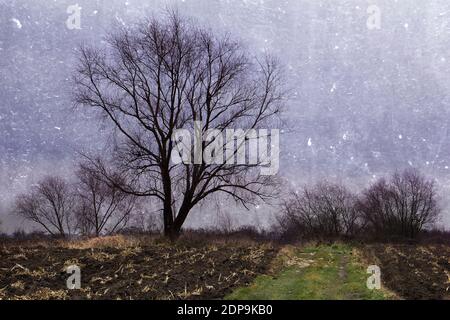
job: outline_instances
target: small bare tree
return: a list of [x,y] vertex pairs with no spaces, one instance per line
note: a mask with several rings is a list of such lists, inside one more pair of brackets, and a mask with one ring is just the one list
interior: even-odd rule
[[135,204],[136,197],[124,192],[117,186],[120,185],[120,181],[116,180],[111,184],[106,183],[95,169],[86,164],[80,164],[77,174],[78,179],[77,192],[78,207],[76,211],[77,225],[82,234],[85,234],[98,236],[106,234],[111,234],[124,228],[129,220]]
[[440,209],[437,202],[437,198],[435,186],[433,180],[428,180],[416,170],[406,170],[401,173],[395,173],[389,180],[381,179],[364,192],[359,202],[359,208],[372,231],[379,235],[396,236],[414,238],[422,231],[424,227],[430,226],[435,222],[439,215]]
[[[198,130],[201,137],[209,137],[209,141],[203,141],[199,147],[202,154],[218,157],[210,148],[211,144],[219,145],[218,149],[229,150],[230,143],[219,138],[229,128],[241,128],[249,131],[263,128],[280,110],[282,99],[280,73],[275,59],[268,57],[260,61],[256,60],[228,35],[216,35],[173,12],[164,19],[150,19],[134,27],[120,29],[107,38],[107,47],[103,49],[82,47],[75,83],[75,101],[79,104],[97,109],[117,130],[117,146],[114,159],[118,174],[128,183],[121,189],[133,195],[151,197],[161,203],[165,235],[176,238],[191,209],[211,195],[219,193],[229,196],[245,206],[258,199],[269,200],[275,190],[273,177],[261,175],[257,169],[266,159],[259,158],[257,163],[247,164],[223,160],[210,165],[204,161],[189,163],[173,163],[173,156],[177,151],[173,137],[177,129]],[[105,179],[110,180],[111,171],[101,162],[93,161]],[[202,123],[196,129],[195,123]]]
[[308,236],[324,236],[328,237],[347,236],[353,236],[358,232],[360,225],[360,220],[355,206],[357,198],[349,191],[344,186],[322,182],[311,188],[306,187],[299,193],[293,192],[290,199],[284,203],[283,215],[280,220],[281,226],[291,232],[296,231]]
[[64,237],[71,234],[73,225],[72,212],[74,205],[74,200],[73,193],[69,184],[62,178],[54,176],[49,176],[40,181],[37,185],[33,186],[29,192],[20,195],[16,198],[15,205],[15,212],[26,219],[38,224],[47,231],[50,235]]

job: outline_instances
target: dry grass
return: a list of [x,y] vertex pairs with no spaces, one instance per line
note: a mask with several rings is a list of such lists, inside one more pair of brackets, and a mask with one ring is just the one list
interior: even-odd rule
[[149,242],[150,239],[146,238],[138,237],[134,237],[119,235],[110,236],[98,237],[81,240],[66,241],[66,242],[61,241],[60,244],[63,247],[70,249],[80,249],[103,248],[112,248],[123,249],[131,247],[136,247],[140,246],[144,242]]
[[30,241],[8,242],[0,245],[0,248],[6,250],[11,247],[18,248],[13,250],[22,250],[21,248],[31,249],[32,248],[54,248],[56,247],[70,249],[78,249],[80,250],[91,249],[114,248],[121,249],[138,247],[147,244],[152,244],[161,237],[155,236],[138,236],[116,235],[106,236],[90,238],[83,238],[68,240],[48,240]]

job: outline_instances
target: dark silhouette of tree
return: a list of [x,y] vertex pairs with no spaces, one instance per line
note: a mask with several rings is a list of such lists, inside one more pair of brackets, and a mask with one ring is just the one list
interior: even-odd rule
[[361,226],[361,221],[356,208],[357,197],[343,186],[338,184],[333,184],[326,182],[322,182],[312,187],[306,187],[299,192],[292,192],[290,198],[283,204],[283,214],[280,220],[281,225],[287,232],[291,233],[295,232],[302,236],[313,237],[328,237],[351,236],[356,235]]
[[17,196],[15,203],[15,212],[26,219],[36,223],[43,227],[50,235],[64,237],[71,234],[73,225],[73,217],[74,197],[71,189],[64,179],[54,176],[48,176],[33,186],[29,192]]
[[[112,163],[114,174],[109,166],[97,160],[91,160],[106,181],[112,175],[119,175],[127,184],[120,189],[133,195],[151,197],[160,201],[163,214],[165,235],[175,238],[179,235],[182,226],[192,208],[214,193],[222,193],[247,207],[258,199],[266,201],[272,196],[275,189],[274,177],[261,175],[257,167],[263,163],[262,159],[252,164],[238,164],[225,161],[209,164],[204,161],[200,163],[173,163],[173,157],[177,151],[173,136],[177,129],[186,129],[194,133],[194,121],[201,121],[201,126],[197,129],[204,138],[213,129],[218,129],[221,135],[228,128],[260,129],[269,123],[280,111],[282,100],[280,73],[275,59],[266,56],[263,60],[254,59],[240,44],[228,35],[217,35],[174,13],[170,13],[165,19],[150,19],[134,27],[119,29],[106,39],[107,47],[99,49],[88,47],[81,48],[79,65],[75,79],[75,100],[77,104],[97,109],[115,128],[117,141]],[[226,149],[230,148],[230,143],[222,142],[216,134],[200,144],[201,153],[205,153],[210,143],[219,143]],[[192,159],[198,150],[191,153]]]
[[76,186],[77,202],[76,219],[77,217],[77,226],[82,234],[99,236],[116,232],[122,230],[127,224],[131,216],[136,201],[136,197],[124,192],[117,186],[121,183],[117,180],[111,184],[106,183],[97,170],[87,164],[80,164],[77,174],[78,182]]
[[378,235],[395,236],[413,238],[417,236],[425,227],[430,226],[436,221],[440,213],[440,209],[438,205],[435,185],[432,180],[428,180],[416,170],[406,170],[401,173],[395,173],[389,180],[381,179],[365,191],[360,199],[358,207],[364,216],[369,228]]

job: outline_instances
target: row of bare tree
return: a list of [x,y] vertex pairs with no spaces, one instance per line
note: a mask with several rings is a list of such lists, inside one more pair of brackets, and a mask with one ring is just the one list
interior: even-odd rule
[[[380,179],[357,196],[342,185],[322,182],[312,187],[306,187],[299,192],[292,192],[290,198],[282,203],[282,214],[279,219],[283,235],[290,238],[325,238],[371,236],[387,238],[397,237],[404,238],[416,238],[424,228],[433,226],[439,217],[440,212],[434,183],[415,170],[407,170],[401,173],[395,173],[388,179]],[[137,208],[137,197],[121,190],[119,178],[112,184],[105,182],[95,168],[88,165],[80,165],[76,173],[77,180],[72,184],[59,177],[49,176],[32,186],[28,192],[18,196],[15,205],[15,212],[28,220],[36,223],[51,235],[62,237],[72,234],[99,236],[121,231],[129,222]]]
[[39,225],[51,235],[61,237],[65,237],[74,233],[95,236],[109,234],[119,231],[126,226],[136,203],[136,197],[122,191],[117,186],[119,182],[109,184],[100,178],[97,172],[87,165],[81,164],[76,173],[76,182],[70,183],[58,176],[50,176],[46,177],[30,188],[27,192],[20,195],[16,198],[14,210],[20,216]]
[[352,237],[362,235],[367,235],[381,237],[391,237],[414,238],[425,228],[433,225],[439,217],[440,209],[438,205],[436,189],[433,181],[427,179],[416,170],[406,170],[401,173],[395,173],[388,179],[382,178],[358,195],[352,193],[345,186],[323,182],[313,187],[306,187],[300,192],[293,192],[289,200],[283,204],[283,214],[279,220],[284,232],[290,236],[321,237],[327,238],[340,237]]

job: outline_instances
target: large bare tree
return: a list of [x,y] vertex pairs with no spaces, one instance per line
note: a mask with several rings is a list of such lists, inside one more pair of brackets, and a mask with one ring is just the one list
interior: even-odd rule
[[[117,140],[114,156],[116,171],[128,182],[124,190],[134,195],[152,197],[161,203],[165,235],[177,237],[185,220],[192,208],[211,195],[222,192],[245,206],[258,199],[267,200],[272,194],[274,177],[261,175],[256,167],[266,161],[260,157],[256,163],[246,164],[220,160],[213,164],[203,161],[191,163],[174,163],[173,158],[177,144],[173,139],[177,129],[187,129],[210,139],[200,144],[201,154],[206,152],[212,143],[220,143],[227,151],[231,145],[216,134],[211,135],[210,129],[218,129],[220,134],[226,132],[227,128],[258,129],[264,128],[280,111],[282,100],[280,73],[276,60],[267,56],[259,60],[251,56],[240,43],[226,34],[216,34],[175,13],[171,13],[160,19],[152,18],[132,27],[118,29],[106,38],[106,46],[102,48],[82,47],[75,81],[75,99],[77,104],[95,108],[115,127]],[[106,180],[110,175],[109,167],[98,161],[93,161]],[[196,132],[194,123],[201,123]],[[192,155],[197,154],[198,150],[194,150]]]
[[73,193],[70,186],[66,181],[59,177],[53,176],[48,176],[40,181],[29,190],[29,192],[17,196],[15,204],[15,212],[26,219],[38,224],[50,234],[54,236],[64,237],[70,234],[73,230],[73,214],[74,200]]

